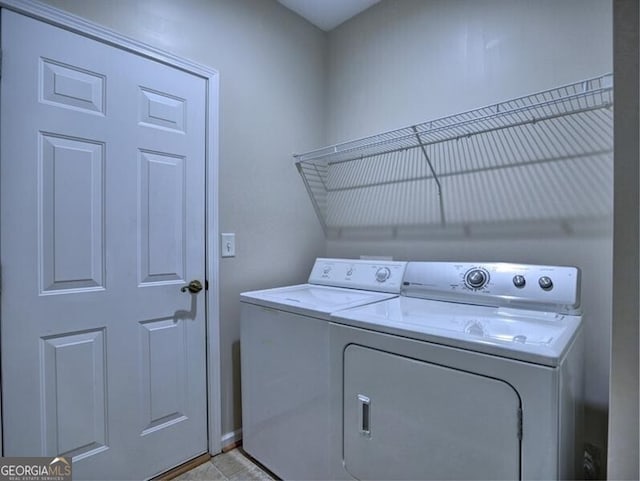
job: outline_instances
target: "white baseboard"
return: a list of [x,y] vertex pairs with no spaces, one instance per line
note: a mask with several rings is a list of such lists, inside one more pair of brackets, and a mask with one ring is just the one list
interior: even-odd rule
[[222,435],[221,442],[221,446],[223,450],[227,447],[232,445],[238,442],[242,439],[242,429],[238,429],[234,431],[228,432]]

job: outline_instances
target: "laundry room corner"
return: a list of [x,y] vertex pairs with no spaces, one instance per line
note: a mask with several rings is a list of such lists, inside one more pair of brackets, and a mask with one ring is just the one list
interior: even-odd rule
[[[432,120],[612,72],[612,3],[595,1],[504,2],[493,0],[461,2],[437,1],[383,1],[329,33],[329,58],[328,107],[326,122],[328,145]],[[604,193],[593,219],[580,222],[561,218],[562,205],[545,202],[574,181],[579,182],[576,170],[561,173],[552,162],[535,176],[527,168],[501,169],[477,175],[477,179],[455,181],[455,175],[441,178],[445,214],[462,222],[385,228],[384,221],[373,227],[340,225],[327,240],[328,257],[389,256],[401,260],[495,261],[573,265],[581,268],[585,334],[586,443],[594,446],[603,464],[606,460],[611,314],[612,256],[613,163],[611,152],[598,163],[606,173],[594,174],[587,182]],[[506,204],[518,205],[518,190],[499,192],[509,185],[535,185],[537,193],[528,198],[531,216],[527,222],[498,214],[488,221],[489,211],[481,211],[482,195],[492,202],[493,214]],[[453,170],[462,162],[444,148],[428,150],[436,169],[448,170],[442,157],[455,164]],[[486,149],[488,158],[502,155],[498,142],[489,137],[488,144],[469,142],[470,158]],[[357,223],[376,214],[368,211],[347,218]],[[371,172],[361,174],[364,178],[378,174]],[[435,205],[438,197],[433,195],[431,203]]]
[[[225,450],[270,479],[635,479],[638,468],[638,191],[638,0],[1,0],[2,159],[2,400],[0,446],[3,456],[66,455],[82,479],[154,479],[188,469]],[[246,471],[222,472],[213,462],[202,470],[238,480]],[[339,19],[327,26],[316,15],[337,14]],[[190,434],[178,430],[188,423],[199,427]],[[144,453],[128,440],[147,442]],[[176,479],[195,479],[195,470]],[[174,429],[170,443],[160,436]]]

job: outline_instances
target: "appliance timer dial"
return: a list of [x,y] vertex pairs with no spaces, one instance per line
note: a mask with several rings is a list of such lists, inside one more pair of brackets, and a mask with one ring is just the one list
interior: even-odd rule
[[385,267],[382,267],[377,269],[375,276],[377,281],[381,283],[385,282],[391,275],[391,272],[389,268]]
[[479,268],[473,268],[468,271],[465,275],[464,280],[466,285],[470,288],[475,290],[480,289],[486,285],[489,280],[489,276],[487,271],[483,269]]

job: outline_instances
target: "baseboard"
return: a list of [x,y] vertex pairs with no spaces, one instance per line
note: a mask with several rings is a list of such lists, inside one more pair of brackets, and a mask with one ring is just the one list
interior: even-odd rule
[[221,442],[222,452],[227,451],[236,447],[241,443],[242,437],[242,429],[238,429],[231,432],[228,432],[222,435]]

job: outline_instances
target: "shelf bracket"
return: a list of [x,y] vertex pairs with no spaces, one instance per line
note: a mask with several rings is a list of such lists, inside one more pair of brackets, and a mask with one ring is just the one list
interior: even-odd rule
[[443,227],[445,224],[445,218],[444,207],[441,184],[430,159],[428,155],[424,144],[421,139],[415,125],[411,127],[413,131],[423,154],[432,174],[435,182],[437,186],[439,203],[441,224]]
[[[295,165],[299,173],[302,178],[304,185],[310,198],[315,212],[318,218],[324,233],[327,235],[328,230],[326,222],[312,188],[309,183],[309,181],[303,170],[302,162],[297,161]],[[314,167],[317,171],[317,168],[314,164]],[[324,180],[323,183],[324,186]]]

